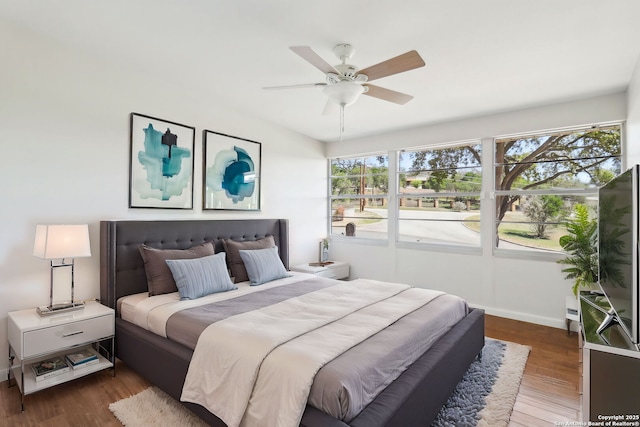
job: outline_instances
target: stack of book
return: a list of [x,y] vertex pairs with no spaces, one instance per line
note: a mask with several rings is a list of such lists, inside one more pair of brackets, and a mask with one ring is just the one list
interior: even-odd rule
[[98,363],[99,361],[97,354],[95,351],[89,348],[85,348],[74,353],[68,354],[66,356],[67,363],[74,369],[82,368]]
[[54,357],[34,363],[30,366],[35,376],[36,381],[40,381],[69,372],[69,365],[60,357]]

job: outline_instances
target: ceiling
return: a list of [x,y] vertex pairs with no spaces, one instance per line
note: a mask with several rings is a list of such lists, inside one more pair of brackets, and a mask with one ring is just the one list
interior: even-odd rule
[[[626,89],[640,53],[640,1],[636,0],[405,0],[386,1],[328,0],[317,2],[294,0],[61,0],[57,1],[1,0],[0,17],[26,27],[83,54],[99,57],[118,67],[155,74],[158,79],[175,82],[248,115],[255,116],[316,139],[329,142],[339,141],[339,113],[323,115],[326,98],[320,88],[264,90],[265,86],[289,85],[324,82],[324,74],[288,49],[292,46],[309,46],[332,66],[340,62],[331,51],[336,44],[349,43],[357,49],[350,63],[361,69],[414,49],[422,56],[427,66],[374,81],[376,85],[415,96],[413,100],[401,106],[364,95],[346,109],[343,140],[503,111],[622,91]],[[148,66],[161,57],[154,67]]]

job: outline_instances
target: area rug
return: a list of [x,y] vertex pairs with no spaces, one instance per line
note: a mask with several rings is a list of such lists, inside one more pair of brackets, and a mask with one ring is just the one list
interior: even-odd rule
[[[480,359],[474,361],[433,423],[431,427],[492,427],[507,426],[516,398],[530,349],[526,346],[487,338]],[[178,402],[155,387],[151,387],[133,396],[110,404],[109,409],[125,427],[145,427],[150,426],[165,427],[183,426],[194,427],[203,427],[207,425]]]
[[513,409],[530,349],[530,347],[514,343],[486,338],[481,358],[474,361],[432,424],[432,427],[496,427],[507,426]]

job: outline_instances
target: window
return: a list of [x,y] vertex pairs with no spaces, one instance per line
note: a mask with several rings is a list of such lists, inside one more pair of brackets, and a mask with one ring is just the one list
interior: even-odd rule
[[482,189],[481,144],[475,144],[435,149],[425,149],[414,151],[406,151],[398,153],[398,223],[397,238],[399,242],[412,242],[434,244],[448,244],[480,247],[480,194]]
[[388,192],[389,178],[388,155],[383,155],[360,158],[336,159],[330,160],[330,201],[331,205],[330,234],[371,239],[387,239],[388,233]]
[[621,125],[611,125],[561,131],[542,134],[495,139],[495,197],[496,223],[494,240],[498,248],[505,249],[548,251],[560,251],[559,237],[567,232],[563,222],[572,214],[577,203],[584,204],[591,208],[594,215],[597,202],[598,188],[621,172]]

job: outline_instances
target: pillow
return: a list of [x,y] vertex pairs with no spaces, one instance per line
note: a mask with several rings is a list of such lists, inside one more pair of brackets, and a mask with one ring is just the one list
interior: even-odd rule
[[252,286],[259,285],[274,280],[291,276],[286,270],[279,256],[277,246],[272,248],[253,250],[240,250],[239,253],[242,259]]
[[222,252],[215,255],[192,259],[170,260],[166,260],[167,265],[171,271],[176,283],[181,300],[195,299],[209,294],[238,289],[232,282],[227,271],[225,252]]
[[149,296],[164,294],[178,291],[177,287],[171,272],[165,261],[168,259],[192,259],[210,255],[214,255],[214,247],[212,242],[206,242],[187,249],[157,249],[144,245],[140,245],[139,248],[143,261],[148,284]]
[[224,239],[223,242],[227,256],[228,264],[235,283],[241,282],[249,280],[243,261],[239,253],[240,250],[258,250],[268,248],[275,247],[275,240],[273,236],[267,236],[267,237],[253,241],[244,241],[240,242],[229,239]]

